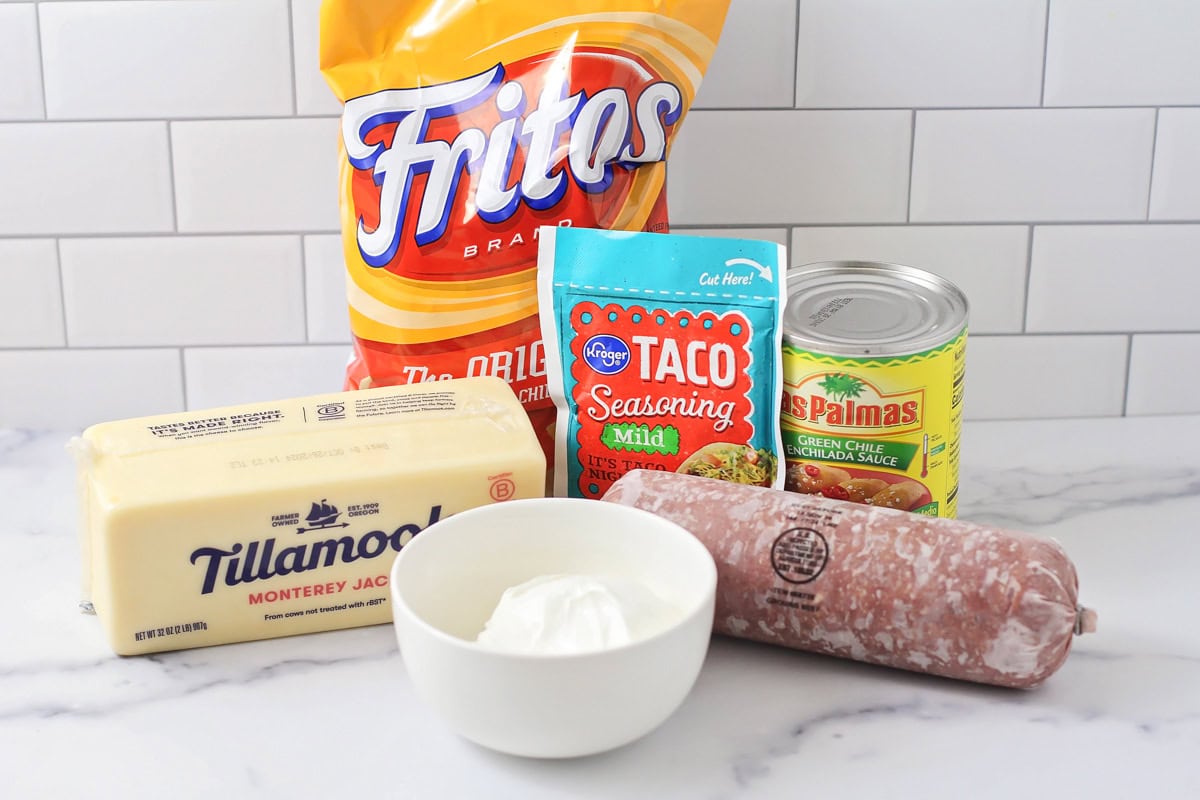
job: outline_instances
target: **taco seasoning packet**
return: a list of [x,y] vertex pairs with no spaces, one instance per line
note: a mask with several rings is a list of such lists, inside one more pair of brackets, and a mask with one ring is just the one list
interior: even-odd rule
[[783,247],[773,242],[595,230],[544,228],[539,245],[538,289],[550,392],[557,409],[554,495],[598,498],[626,471],[641,468],[666,470],[776,488],[783,487],[780,421],[782,334],[786,263]]
[[413,383],[454,377],[496,375],[507,380],[527,409],[549,456],[555,412],[545,386],[545,361],[537,320],[536,251],[540,225],[666,231],[665,160],[674,136],[692,102],[720,34],[729,0],[468,0],[325,0],[321,9],[320,69],[344,105],[340,147],[341,223],[354,354],[346,375],[346,388]]

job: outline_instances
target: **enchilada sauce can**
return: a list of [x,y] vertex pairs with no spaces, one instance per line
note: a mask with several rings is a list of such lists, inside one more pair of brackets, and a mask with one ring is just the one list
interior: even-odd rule
[[787,277],[788,297],[784,315],[782,372],[783,388],[781,424],[786,462],[785,489],[941,517],[956,517],[968,309],[966,296],[946,279],[915,267],[871,262],[841,261],[816,263],[790,269]]

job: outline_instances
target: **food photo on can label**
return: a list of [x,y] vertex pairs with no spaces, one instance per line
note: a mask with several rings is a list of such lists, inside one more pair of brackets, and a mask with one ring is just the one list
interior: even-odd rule
[[791,798],[1200,798],[1200,593],[1194,591],[1200,509],[1200,278],[1200,89],[1200,5],[1154,0],[920,0],[327,0],[26,2],[0,3],[0,484],[0,600],[7,635],[0,649],[0,750],[5,798],[320,797],[721,800]]

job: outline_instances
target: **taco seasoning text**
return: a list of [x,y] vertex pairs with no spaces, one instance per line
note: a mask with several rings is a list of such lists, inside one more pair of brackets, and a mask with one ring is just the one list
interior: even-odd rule
[[633,469],[657,469],[782,489],[780,421],[784,254],[781,245],[765,241],[548,227],[541,232],[538,271],[540,317],[546,352],[548,387],[557,409],[554,494],[597,499],[622,475]]
[[785,489],[944,517],[956,516],[968,306],[964,294],[950,282],[927,271],[905,266],[868,262],[825,262],[793,268],[788,272],[788,299],[784,316],[782,433],[786,458]]

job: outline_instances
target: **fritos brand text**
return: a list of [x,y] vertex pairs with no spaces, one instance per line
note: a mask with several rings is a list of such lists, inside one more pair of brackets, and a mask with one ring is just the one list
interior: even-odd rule
[[[485,72],[441,85],[385,90],[347,101],[341,126],[348,161],[355,169],[370,171],[379,187],[378,224],[369,228],[360,215],[356,236],[363,262],[377,269],[391,262],[400,246],[402,222],[411,210],[415,174],[426,174],[424,190],[417,204],[413,241],[419,246],[433,244],[446,233],[463,176],[470,174],[476,215],[492,225],[508,221],[522,205],[540,212],[554,207],[562,200],[571,181],[588,194],[604,192],[613,183],[613,171],[664,160],[668,126],[676,121],[683,108],[679,87],[663,80],[647,84],[632,101],[625,88],[607,87],[590,94],[583,89],[572,93],[561,73],[549,72],[538,93],[535,107],[528,111],[527,89],[517,80],[506,80],[505,66],[498,64]],[[492,126],[463,126],[450,140],[430,136],[430,123],[436,119],[465,114],[486,104],[499,120]],[[557,150],[564,135],[568,141],[565,169],[557,168]],[[514,164],[519,142],[524,144],[524,164],[515,183]],[[378,128],[391,125],[390,146],[380,139]]]

